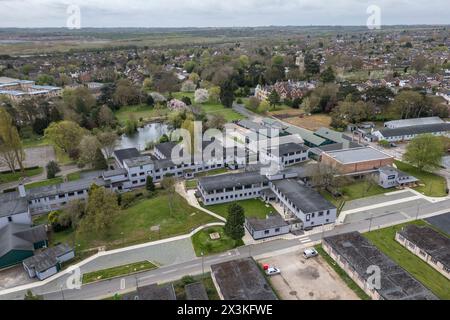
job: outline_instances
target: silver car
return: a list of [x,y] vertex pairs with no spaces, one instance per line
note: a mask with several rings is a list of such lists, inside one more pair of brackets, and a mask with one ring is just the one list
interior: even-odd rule
[[304,249],[303,256],[306,259],[312,258],[318,256],[318,252],[313,248],[310,248],[305,250]]

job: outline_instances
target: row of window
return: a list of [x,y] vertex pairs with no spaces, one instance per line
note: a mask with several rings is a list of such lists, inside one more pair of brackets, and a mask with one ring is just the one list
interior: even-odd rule
[[260,195],[260,191],[256,191],[254,192],[246,193],[234,195],[225,196],[213,198],[206,198],[206,202],[208,203],[212,202],[228,200],[233,199],[245,198],[247,197],[254,196],[256,197]]

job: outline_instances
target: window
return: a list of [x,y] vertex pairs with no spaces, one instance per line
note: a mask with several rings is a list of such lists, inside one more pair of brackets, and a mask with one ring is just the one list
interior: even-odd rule
[[265,230],[264,233],[265,235],[269,235],[270,234],[270,230]]
[[320,217],[322,217],[324,214],[324,212],[319,212],[318,215]]
[[8,218],[8,222],[12,222],[12,217],[10,215]]
[[279,233],[281,231],[280,228],[276,228],[275,231],[277,233]]

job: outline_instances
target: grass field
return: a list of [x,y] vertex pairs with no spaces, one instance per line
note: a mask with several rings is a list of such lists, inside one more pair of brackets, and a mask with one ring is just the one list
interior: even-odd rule
[[[194,229],[211,222],[217,222],[217,220],[201,211],[189,206],[185,199],[175,193],[170,196],[166,191],[159,191],[155,197],[139,200],[128,208],[120,211],[107,234],[101,237],[97,234],[93,233],[85,233],[77,232],[75,233],[71,230],[52,234],[50,239],[52,244],[62,242],[75,243],[79,250],[84,250],[101,246],[111,249],[143,243],[185,234],[189,233]],[[159,225],[159,231],[151,228]],[[46,221],[43,217],[39,221]]]
[[[405,224],[374,231],[363,235],[372,242],[376,247],[382,251],[400,266],[411,274],[415,278],[428,288],[441,299],[450,300],[450,281],[425,262],[398,243],[395,239],[396,232],[402,229]],[[421,225],[425,225],[429,226],[425,221],[417,221],[413,224]]]
[[[228,251],[237,247],[244,245],[243,240],[236,241],[227,236],[224,232],[224,227],[211,227],[203,230],[199,232],[192,237],[192,241],[195,252],[197,256],[201,256],[203,252],[204,256],[215,254]],[[215,240],[211,240],[210,235],[212,233],[216,233],[216,232],[220,234],[220,239]]]
[[43,168],[38,168],[34,169],[26,169],[23,175],[21,172],[9,173],[1,173],[0,176],[0,184],[5,183],[14,182],[19,180],[23,177],[30,177],[35,176],[40,174],[44,172]]
[[[199,105],[202,109],[207,115],[218,114],[223,115],[226,120],[230,122],[243,119],[244,117],[230,108],[225,108],[222,104],[218,103],[213,103],[207,102]],[[191,100],[193,105],[196,105],[194,101],[194,93],[184,92],[177,92],[172,94],[173,98],[180,99],[183,97],[189,97]]]
[[321,114],[314,114],[310,116],[307,115],[301,116],[305,112],[298,109],[292,109],[288,110],[283,110],[270,113],[274,116],[281,115],[292,115],[291,119],[290,117],[282,120],[293,125],[298,126],[304,128],[308,130],[315,131],[322,127],[329,128],[331,124],[331,117],[327,115]]
[[445,178],[429,172],[422,171],[415,167],[406,163],[399,161],[395,161],[395,164],[399,170],[403,171],[414,176],[419,179],[421,186],[417,187],[415,190],[422,193],[427,196],[434,197],[443,197],[447,196],[446,192],[447,184]]
[[349,201],[372,196],[383,194],[389,191],[375,184],[368,184],[364,181],[357,181],[341,188],[344,195],[343,197],[345,201]]
[[167,114],[168,110],[166,109],[156,109],[152,107],[145,105],[135,105],[133,106],[126,106],[122,107],[114,113],[120,124],[124,125],[130,118],[132,115],[138,122],[141,118],[145,122],[153,119],[154,118],[158,118],[163,117]]
[[144,271],[155,269],[158,267],[152,263],[148,261],[144,261],[121,266],[106,269],[88,273],[83,274],[82,283],[85,284],[98,281],[114,278],[120,276],[124,276]]
[[49,179],[37,182],[32,183],[25,185],[25,188],[28,189],[47,186],[63,183],[63,178],[61,177],[57,177],[53,179]]
[[318,252],[322,258],[326,261],[339,276],[351,290],[355,292],[355,293],[360,299],[365,300],[371,300],[371,298],[356,284],[338,264],[323,250],[322,245],[319,245],[315,247]]
[[[262,200],[256,199],[252,199],[248,200],[239,201],[235,202],[244,208],[246,217],[254,217],[264,219],[268,214],[272,213],[276,213],[276,210],[270,205],[266,205]],[[205,206],[205,208],[227,219],[228,213],[228,209],[231,203],[226,203],[224,204],[220,204],[208,206]]]

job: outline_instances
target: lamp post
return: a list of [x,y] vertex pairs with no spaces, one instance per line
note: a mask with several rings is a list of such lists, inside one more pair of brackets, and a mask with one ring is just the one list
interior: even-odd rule
[[62,300],[66,300],[65,299],[63,288],[63,285],[61,285],[60,289],[62,296]]
[[416,220],[415,218],[416,222],[419,218],[420,208],[420,202],[418,202],[417,211],[416,216]]
[[370,232],[371,232],[372,225],[373,215],[372,213],[370,216],[369,233]]
[[201,252],[202,262],[202,276],[204,277],[205,274],[204,269],[204,252]]

